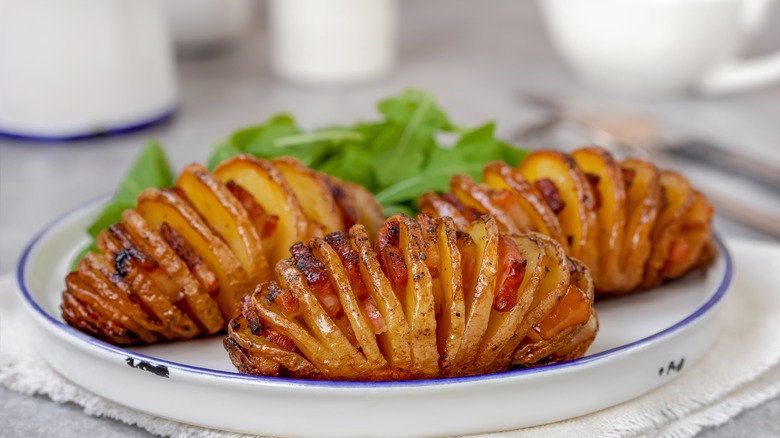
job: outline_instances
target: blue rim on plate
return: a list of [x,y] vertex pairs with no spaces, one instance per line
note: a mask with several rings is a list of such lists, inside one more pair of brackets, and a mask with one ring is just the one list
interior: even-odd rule
[[724,258],[725,272],[716,292],[699,308],[682,320],[663,330],[636,341],[591,355],[565,362],[532,368],[516,369],[495,373],[482,375],[419,380],[368,382],[310,380],[249,375],[200,367],[159,359],[115,346],[99,340],[79,331],[56,319],[39,306],[29,291],[24,276],[24,272],[29,256],[39,241],[55,227],[70,217],[90,208],[94,208],[95,204],[105,202],[105,198],[101,197],[71,211],[50,223],[28,244],[23,253],[17,268],[17,280],[22,298],[28,305],[50,323],[74,337],[93,346],[116,355],[118,360],[124,361],[129,358],[133,358],[185,372],[235,380],[243,380],[257,384],[266,384],[340,389],[349,388],[385,387],[391,388],[447,385],[490,380],[542,372],[559,370],[600,360],[634,348],[638,348],[654,340],[668,335],[696,321],[716,305],[723,297],[731,284],[733,275],[733,261],[720,236],[714,234],[720,256]]
[[177,112],[179,106],[175,105],[161,113],[150,118],[124,125],[115,126],[83,133],[73,134],[58,136],[38,135],[15,132],[4,130],[0,127],[0,138],[4,138],[16,140],[44,142],[52,143],[61,142],[70,142],[88,139],[113,136],[128,134],[146,129],[163,123],[171,119]]

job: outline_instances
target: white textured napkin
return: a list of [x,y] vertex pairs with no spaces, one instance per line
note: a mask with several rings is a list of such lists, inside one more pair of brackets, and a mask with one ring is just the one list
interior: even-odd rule
[[[780,270],[780,246],[763,243],[735,240],[727,243],[735,259],[735,276],[733,288],[722,308],[722,333],[710,352],[687,372],[659,389],[632,401],[592,414],[563,422],[532,428],[495,434],[490,437],[547,437],[551,436],[606,437],[648,436],[691,437],[704,427],[723,424],[741,411],[759,404],[780,394]],[[16,296],[13,276],[0,277],[0,383],[11,390],[27,394],[44,394],[58,402],[73,402],[83,407],[87,414],[112,418],[143,428],[156,435],[217,438],[242,436],[178,423],[131,410],[103,399],[70,383],[38,359],[25,340],[26,332],[22,327],[23,310]]]

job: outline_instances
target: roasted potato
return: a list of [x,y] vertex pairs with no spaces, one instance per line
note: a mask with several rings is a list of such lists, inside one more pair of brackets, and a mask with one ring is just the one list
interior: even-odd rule
[[373,247],[363,225],[354,225],[348,236],[339,232],[294,247],[292,257],[276,264],[276,279],[258,286],[229,325],[228,337],[224,344],[235,366],[243,373],[313,379],[378,381],[472,375],[505,370],[514,365],[530,366],[570,359],[584,354],[598,327],[593,304],[593,283],[588,269],[580,262],[565,256],[563,247],[554,240],[535,232],[514,234],[500,233],[496,219],[484,215],[459,232],[451,218],[420,217],[416,220],[397,214],[381,224]]
[[493,214],[501,231],[512,233],[534,231],[547,235],[562,244],[567,255],[581,260],[589,268],[598,296],[622,294],[654,286],[683,275],[691,269],[704,264],[712,255],[712,207],[702,194],[694,190],[683,176],[671,171],[661,171],[649,162],[633,159],[617,162],[606,150],[596,147],[586,147],[567,154],[550,151],[538,151],[531,154],[515,169],[503,163],[490,163],[484,170],[482,184],[477,184],[467,176],[457,175],[451,179],[450,192],[440,195],[429,193],[420,198],[420,209],[436,217],[452,216],[460,229],[465,229],[467,223],[479,214]]
[[[62,307],[63,317],[70,325],[116,345],[187,339],[224,330],[242,296],[273,277],[271,266],[290,255],[289,249],[296,242],[346,229],[344,217],[372,224],[375,229],[381,221],[381,208],[371,195],[356,186],[310,170],[294,159],[258,160],[247,155],[223,162],[211,175],[202,165],[192,164],[184,169],[171,189],[148,189],[139,196],[136,209],[124,211],[121,222],[101,232],[97,240],[99,253],[88,255],[66,281]],[[276,348],[274,344],[244,351],[241,357],[234,346],[230,352],[237,357],[257,359]],[[304,362],[284,362],[284,366],[308,370]],[[275,363],[269,359],[263,366],[273,368]],[[235,340],[250,346],[246,337]]]

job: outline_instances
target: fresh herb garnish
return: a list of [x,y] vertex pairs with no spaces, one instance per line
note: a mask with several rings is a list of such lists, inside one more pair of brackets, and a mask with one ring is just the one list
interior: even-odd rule
[[97,252],[96,238],[99,233],[113,224],[121,221],[121,215],[124,210],[135,208],[138,195],[146,188],[164,188],[173,186],[173,173],[163,148],[155,141],[149,141],[136,160],[120,184],[112,199],[105,205],[96,219],[92,222],[87,231],[92,238],[90,245],[79,253],[72,263],[71,269],[75,270],[80,259],[88,252]]
[[[243,153],[249,153],[260,158],[272,158],[280,156],[293,156],[315,169],[362,185],[375,194],[388,215],[399,212],[413,214],[419,211],[416,202],[420,195],[428,191],[447,191],[451,175],[462,173],[478,179],[486,162],[501,160],[515,166],[525,157],[526,152],[496,138],[494,123],[487,123],[472,129],[460,127],[453,124],[431,95],[419,90],[410,89],[380,102],[377,109],[382,117],[379,121],[361,122],[351,126],[339,126],[303,132],[290,114],[278,114],[259,125],[244,128],[237,131],[227,140],[216,147],[209,161],[209,168],[213,168],[221,161]],[[445,147],[438,139],[445,135],[457,138],[452,147]]]

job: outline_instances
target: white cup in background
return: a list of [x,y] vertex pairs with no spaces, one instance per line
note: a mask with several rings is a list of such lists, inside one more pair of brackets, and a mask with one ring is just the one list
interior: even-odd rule
[[253,22],[255,0],[164,0],[165,9],[171,28],[172,35],[177,47],[186,51],[205,49],[226,46],[234,42],[248,30]]
[[543,16],[554,45],[578,78],[588,86],[614,94],[645,96],[668,96],[693,90],[705,94],[722,94],[765,86],[780,79],[780,52],[753,60],[739,60],[735,57],[745,41],[761,24],[773,0],[539,0]]
[[276,73],[285,80],[314,85],[329,85],[362,82],[382,76],[390,72],[395,62],[396,42],[396,0],[271,0],[269,4],[269,19],[272,65]]
[[0,4],[0,134],[43,139],[65,139],[82,137],[100,133],[132,129],[164,118],[174,110],[177,100],[177,89],[171,43],[161,3],[157,0],[2,0]]

